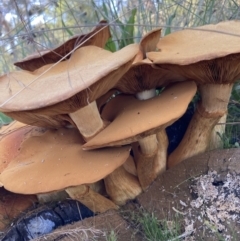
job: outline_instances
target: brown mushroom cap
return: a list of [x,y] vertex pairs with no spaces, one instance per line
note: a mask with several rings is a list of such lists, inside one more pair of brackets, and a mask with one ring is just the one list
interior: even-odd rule
[[226,22],[222,22],[215,25],[207,25],[191,30],[185,30],[176,32],[168,35],[160,40],[158,44],[159,52],[151,52],[147,53],[148,58],[152,61],[156,67],[165,68],[183,76],[188,79],[193,79],[199,84],[226,84],[233,83],[240,78],[240,48],[238,43],[240,32],[240,21],[230,21]]
[[154,68],[152,67],[152,63],[149,59],[145,59],[143,60],[132,65],[132,66],[122,77],[118,82],[115,88],[120,91],[127,94],[134,94],[147,90],[149,90],[161,87],[166,86],[172,82],[184,81],[186,79],[181,76],[175,73],[162,68]]
[[71,56],[66,56],[68,54],[77,46],[81,47],[91,45],[97,46],[103,48],[110,37],[111,36],[109,26],[107,26],[107,21],[102,20],[92,31],[86,34],[78,35],[73,37],[67,41],[63,44],[56,48],[51,50],[40,51],[27,57],[21,61],[15,63],[13,64],[17,66],[24,70],[33,71],[47,64],[55,63],[63,58],[67,59]]
[[150,51],[155,51],[161,34],[161,29],[155,29],[144,36],[140,42],[139,47],[139,53],[135,58],[134,62],[131,67],[122,77],[118,82],[115,88],[124,93],[129,94],[135,94],[143,91],[165,86],[171,81],[175,82],[180,80],[184,80],[183,77],[164,69],[156,68],[158,69],[152,67],[152,62],[148,59],[146,59],[146,53]]
[[19,128],[24,127],[27,125],[25,124],[17,121],[13,121],[7,125],[3,125],[0,129],[0,138],[4,135],[10,133]]
[[[75,51],[69,60],[61,62],[56,65],[47,65],[33,72],[23,71],[15,71],[0,77],[0,89],[1,93],[0,100],[0,108],[3,112],[20,111],[36,109],[56,104],[70,98],[69,102],[61,107],[63,112],[68,110],[67,113],[75,111],[93,101],[113,87],[121,76],[129,67],[138,50],[138,45],[132,44],[114,53],[108,51],[95,46],[86,46]],[[76,99],[70,99],[73,95]],[[70,106],[73,108],[69,110]]]
[[29,194],[44,193],[64,189],[70,186],[77,186],[83,184],[95,182],[103,178],[120,166],[126,161],[129,155],[130,147],[115,148],[111,148],[103,150],[91,151],[88,152],[82,151],[82,139],[77,130],[73,129],[65,129],[64,128],[57,130],[49,130],[38,136],[33,136],[29,138],[22,144],[20,153],[8,166],[1,174],[1,180],[7,190],[18,193]]
[[85,144],[83,146],[84,149],[92,149],[107,146],[122,145],[131,143],[151,134],[155,133],[169,125],[182,116],[185,112],[196,91],[196,84],[192,81],[187,82],[182,82],[173,84],[164,90],[161,95],[144,101],[138,100],[132,96],[123,96],[119,95],[110,101],[103,110],[102,117],[112,122],[107,127]]
[[239,38],[240,30],[240,21],[236,20],[233,21],[221,22],[217,24],[206,25],[192,29],[188,29],[172,33],[162,38],[159,42],[157,46],[159,50],[158,52],[151,52],[147,53],[147,57],[151,60],[156,64],[171,64],[186,65],[194,63],[205,60],[209,60],[218,58],[226,56],[231,54],[235,54],[240,52]]
[[156,50],[156,47],[158,42],[160,38],[161,32],[161,28],[157,28],[149,32],[143,36],[139,44],[139,51],[135,58],[134,63],[141,61],[146,58],[146,53],[150,51]]
[[[4,126],[0,131],[0,173],[4,170],[13,159],[19,154],[19,150],[21,145],[24,141],[26,139],[34,133],[31,130],[36,127],[28,126],[20,122],[16,121],[15,121],[8,125],[9,126]],[[38,128],[39,132],[41,128]]]
[[240,28],[240,21],[229,21],[220,23],[213,25],[207,25],[193,29],[184,30],[173,33],[161,39],[158,44],[159,52],[151,52],[147,54],[148,58],[153,61],[155,67],[165,68],[181,75],[188,79],[194,80],[198,85],[201,97],[193,117],[183,138],[175,151],[169,156],[168,165],[170,167],[185,159],[205,151],[208,147],[213,129],[219,120],[227,111],[227,106],[231,93],[233,83],[240,78],[240,48],[239,44]]

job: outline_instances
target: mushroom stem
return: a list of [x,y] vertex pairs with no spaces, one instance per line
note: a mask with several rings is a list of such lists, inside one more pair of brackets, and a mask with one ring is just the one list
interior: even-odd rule
[[221,117],[227,112],[227,108],[228,104],[230,98],[233,85],[234,84],[204,84],[206,85],[201,85],[200,84],[199,89],[201,96],[201,102],[200,107],[202,107],[202,115],[207,115],[212,117],[217,116],[217,117]]
[[202,85],[199,88],[201,96],[201,101],[198,106],[189,125],[187,130],[181,142],[174,152],[170,154],[168,161],[168,167],[170,168],[182,161],[186,159],[196,155],[204,152],[208,149],[211,137],[212,132],[214,127],[219,121],[222,116],[227,112],[227,107],[228,103],[231,93],[232,88],[232,84],[208,84]]
[[157,151],[158,152],[151,156],[142,155],[142,151],[139,150],[139,146],[134,144],[133,145],[134,158],[136,162],[137,167],[137,171],[140,183],[143,190],[146,190],[151,183],[157,178],[157,176],[166,170],[167,155],[168,139],[165,129],[164,129],[156,134],[158,142]]
[[124,162],[123,166],[126,171],[131,174],[137,177],[137,172],[135,162],[132,156],[130,155],[126,161]]
[[156,96],[156,91],[155,89],[152,89],[148,90],[142,91],[136,94],[136,98],[140,100],[146,100],[152,98]]
[[63,190],[59,191],[57,191],[46,193],[37,194],[37,196],[39,203],[45,203],[58,201],[65,200],[67,197],[68,199],[68,194]]
[[127,172],[123,166],[120,166],[120,167],[106,177],[104,180],[107,193],[113,202],[117,204],[118,205],[123,205],[125,204],[127,200],[133,199],[142,192],[142,190],[138,180],[137,177]]
[[[141,151],[144,155],[151,156],[155,155],[157,151],[158,146],[157,145],[157,139],[155,134],[148,136],[138,141],[140,146]],[[138,93],[135,95],[137,99],[142,100],[146,100],[152,98],[156,96],[156,90],[154,89],[149,89],[151,90],[146,90]]]
[[88,105],[80,109],[75,112],[69,114],[69,115],[76,125],[78,129],[83,136],[85,140],[88,140],[102,130],[105,126],[103,120],[102,120],[99,112],[97,106],[96,101],[93,101]]
[[158,142],[156,136],[156,134],[154,134],[143,138],[138,141],[140,148],[141,151],[143,155],[148,156],[152,156],[156,154],[158,147]]
[[218,148],[223,148],[223,143],[222,136],[224,135],[225,131],[225,125],[227,117],[227,113],[225,113],[219,120],[219,121],[215,126],[213,129],[211,136],[211,140],[209,146],[209,150],[220,149]]
[[[150,135],[138,141],[141,150],[137,150],[138,154],[136,154],[135,159],[137,167],[137,171],[140,184],[145,191],[149,185],[153,182],[158,175],[166,169],[166,160],[167,160],[166,156],[168,144],[168,140],[164,129],[157,134]],[[155,88],[150,90],[147,90],[137,93],[136,96],[139,100],[144,100],[152,98],[156,96],[156,92]]]
[[77,200],[82,203],[95,213],[102,213],[108,210],[113,209],[118,209],[118,206],[111,201],[100,194],[94,191],[87,185],[81,185],[74,187],[70,187],[66,189],[65,190],[72,199]]

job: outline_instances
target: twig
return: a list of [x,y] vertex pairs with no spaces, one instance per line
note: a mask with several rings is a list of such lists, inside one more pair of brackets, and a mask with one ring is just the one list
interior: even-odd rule
[[180,235],[172,239],[168,240],[169,241],[173,241],[184,238],[191,235],[194,231],[194,228],[193,230],[187,231]]

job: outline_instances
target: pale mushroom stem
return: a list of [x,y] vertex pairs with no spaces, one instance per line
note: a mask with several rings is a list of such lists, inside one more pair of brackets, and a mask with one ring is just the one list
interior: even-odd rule
[[146,156],[150,156],[155,155],[158,148],[158,143],[156,138],[156,134],[152,134],[154,135],[150,135],[139,140],[138,143],[139,143],[142,154]]
[[219,121],[222,116],[227,112],[227,108],[232,88],[232,84],[208,84],[199,86],[200,93],[202,99],[197,108],[185,134],[181,142],[177,148],[170,155],[168,161],[168,167],[170,168],[182,161],[186,159],[196,155],[204,152],[208,149],[212,133],[214,127]]
[[135,162],[132,156],[130,155],[126,161],[124,162],[123,166],[126,171],[131,174],[137,177],[137,173],[136,166]]
[[213,129],[211,136],[211,139],[208,150],[211,150],[223,148],[223,140],[222,138],[225,133],[225,125],[227,117],[227,113],[225,113],[220,119],[218,123],[217,123]]
[[66,188],[65,190],[72,199],[77,200],[82,203],[95,213],[102,213],[108,211],[106,210],[114,209],[118,209],[119,207],[114,203],[110,200],[106,198],[100,194],[91,189],[88,185],[78,185],[80,186]]
[[163,129],[156,134],[158,142],[158,146],[157,153],[155,153],[155,155],[150,156],[146,156],[142,154],[138,147],[139,146],[133,145],[133,150],[136,163],[137,167],[137,171],[140,183],[143,190],[146,190],[151,183],[156,179],[158,175],[162,173],[166,170],[167,156],[168,138],[165,129]]
[[[166,170],[167,150],[168,142],[167,135],[164,129],[157,134],[150,135],[138,141],[140,148],[135,158],[139,180],[139,181],[144,191],[150,185],[154,181],[159,174]],[[156,96],[156,92],[155,88],[150,90],[147,90],[136,94],[136,97],[140,100],[144,100],[152,98]]]
[[113,202],[117,204],[118,205],[123,205],[125,204],[127,200],[133,199],[142,192],[142,189],[136,176],[133,175],[126,171],[124,167],[122,166],[118,168],[114,171],[114,172],[108,175],[104,180],[107,193]]
[[103,129],[104,129],[105,125],[101,117],[95,100],[93,102],[75,112],[69,114],[69,115],[76,125],[78,129],[84,138],[85,140],[89,140],[90,138],[94,136]]
[[59,201],[64,200],[67,198],[68,198],[68,194],[63,190],[59,191],[57,191],[46,193],[37,194],[37,196],[39,203],[46,203]]
[[[158,142],[155,134],[148,136],[138,141],[142,153],[147,156],[152,156],[156,154],[158,147]],[[140,92],[136,94],[136,98],[140,100],[146,100],[152,98],[156,96],[156,90],[154,89],[150,89],[152,90],[147,90]]]

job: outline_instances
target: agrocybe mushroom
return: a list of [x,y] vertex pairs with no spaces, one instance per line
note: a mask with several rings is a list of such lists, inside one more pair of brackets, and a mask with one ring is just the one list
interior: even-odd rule
[[[114,202],[113,206],[104,201],[101,207],[103,197],[97,193],[86,196],[82,193],[93,193],[88,187],[88,181],[84,182],[78,177],[72,178],[77,182],[70,185],[77,186],[72,188],[65,184],[56,189],[64,189],[74,198],[79,198],[83,196],[82,202],[96,212],[100,212],[116,205],[122,205],[129,199],[135,198],[142,190],[147,188],[157,175],[165,169],[166,163],[167,139],[164,129],[183,115],[196,91],[196,84],[192,81],[183,82],[184,78],[179,75],[163,69],[153,69],[149,60],[145,59],[147,51],[154,51],[160,36],[160,29],[151,32],[144,37],[139,45],[133,44],[113,53],[96,46],[85,46],[74,51],[69,59],[55,64],[47,64],[32,72],[24,70],[16,71],[0,77],[0,89],[2,93],[0,100],[0,110],[8,114],[12,117],[25,123],[44,127],[59,128],[58,130],[46,130],[42,133],[35,134],[38,129],[34,129],[34,134],[22,143],[18,154],[1,174],[1,180],[5,187],[12,190],[18,185],[10,182],[15,174],[19,178],[18,182],[24,189],[30,181],[21,179],[28,172],[31,166],[36,172],[36,178],[42,167],[49,165],[46,170],[51,170],[57,159],[51,157],[52,153],[45,144],[50,143],[58,148],[56,143],[63,141],[63,145],[68,149],[59,159],[66,159],[63,171],[66,172],[67,166],[71,163],[68,159],[72,152],[79,156],[78,165],[74,163],[79,171],[87,163],[80,163],[81,157],[89,164],[96,161],[99,152],[114,152],[115,148],[111,147],[95,151],[81,151],[82,147],[87,150],[107,146],[131,144],[138,141],[139,144],[133,144],[137,168],[137,175],[132,164],[133,170],[128,171],[128,163],[133,164],[133,160],[128,154],[120,164],[109,173],[105,173],[95,181],[104,178],[107,193]],[[95,101],[113,89],[117,89],[124,93],[109,101],[103,109],[101,118]],[[77,128],[86,142],[80,139],[69,148],[61,137],[59,133],[66,132],[65,137],[77,135],[81,137],[76,129],[61,129],[70,125]],[[29,153],[27,146],[31,144],[36,143],[42,147],[41,151],[51,162],[39,157],[39,150],[33,149],[33,153]],[[166,87],[161,95],[155,97],[157,87]],[[22,156],[25,161],[19,167],[18,162]],[[122,106],[116,106],[117,101],[121,102]],[[117,138],[113,136],[112,132],[118,133]],[[50,192],[49,189],[36,192]],[[132,97],[128,94],[133,94],[138,98]],[[110,156],[105,159],[110,159],[115,157]],[[168,108],[173,109],[170,114]],[[129,151],[129,147],[121,147],[125,148]],[[173,84],[170,82],[181,82]],[[142,188],[141,188],[138,179],[139,178]],[[61,168],[56,168],[57,172]]]
[[[3,188],[3,184],[1,182],[0,187],[0,230],[1,232],[5,231],[8,226],[20,215],[28,209],[34,206],[34,204],[37,200],[37,197],[34,195],[26,195],[13,193],[8,191]],[[0,173],[6,168],[10,161],[16,154],[18,148],[19,140],[18,136],[22,134],[21,133],[25,131],[24,128],[25,124],[14,122],[6,126],[2,126],[0,130]],[[15,135],[8,135],[11,133],[15,133],[16,128],[18,128],[20,132]]]
[[82,47],[91,45],[103,48],[110,37],[111,36],[109,27],[107,21],[102,20],[92,31],[86,34],[80,35],[75,36],[70,39],[58,47],[51,50],[42,50],[38,52],[26,57],[22,61],[16,62],[13,64],[24,70],[33,71],[45,65],[68,59],[70,57],[70,53],[75,49]]
[[240,47],[239,43],[240,25],[240,21],[228,21],[219,23],[215,25],[207,25],[193,29],[179,31],[168,35],[160,40],[157,46],[159,50],[158,52],[151,52],[147,53],[148,58],[152,61],[155,67],[164,68],[182,75],[188,79],[193,80],[197,83],[201,98],[194,115],[182,140],[178,147],[169,157],[168,166],[171,167],[185,159],[203,152],[207,149],[210,141],[212,130],[219,120],[227,111],[227,107],[233,84],[240,76]]
[[[25,128],[20,128],[6,136],[6,138],[17,139],[17,143],[4,142],[6,147],[5,151],[9,158],[7,166],[2,171],[0,175],[0,179],[4,188],[12,192],[23,194],[37,194],[41,202],[42,198],[46,199],[47,195],[52,196],[60,194],[62,197],[64,189],[71,198],[79,201],[95,212],[103,212],[112,208],[117,209],[117,205],[99,193],[94,191],[95,183],[107,176],[129,159],[130,146],[104,149],[103,150],[87,151],[82,151],[82,145],[84,142],[79,132],[74,129],[61,128],[57,130],[48,130],[44,128],[29,126],[25,126]],[[11,149],[12,155],[8,154]]]
[[15,71],[4,75],[0,77],[0,89],[1,93],[0,100],[0,110],[15,119],[27,124],[46,127],[57,128],[66,126],[70,123],[77,126],[84,138],[87,139],[99,132],[105,126],[99,114],[95,100],[105,93],[115,85],[118,80],[129,68],[138,50],[138,45],[132,44],[114,53],[95,46],[88,46],[80,48],[74,52],[68,60],[55,64],[46,65],[32,72],[26,71]]
[[[183,77],[163,69],[152,69],[150,60],[144,59],[147,51],[155,50],[160,36],[160,29],[156,29],[144,36],[140,43],[139,52],[134,62],[131,67],[122,77],[114,88],[127,95],[119,95],[111,100],[103,107],[102,116],[103,119],[111,122],[108,126],[97,135],[87,142],[83,147],[86,149],[91,149],[109,146],[129,144],[137,141],[138,143],[133,144],[134,157],[137,168],[138,177],[142,187],[145,190],[159,174],[165,170],[166,164],[168,141],[164,128],[171,124],[183,115],[188,105],[196,91],[196,85],[192,82],[188,82],[170,87],[163,91],[161,96],[155,97],[156,93],[156,88],[166,86],[172,82],[183,81]],[[180,104],[176,110],[176,103]],[[172,109],[170,114],[168,109]]]
[[[0,88],[5,91],[1,99],[2,106],[2,110],[13,117],[28,124],[46,127],[59,128],[68,126],[69,124],[76,125],[85,140],[89,139],[102,129],[105,125],[100,116],[94,100],[104,94],[115,85],[119,78],[128,70],[138,51],[138,44],[132,44],[114,53],[95,46],[88,46],[80,48],[74,52],[68,60],[55,64],[49,64],[37,69],[32,72],[26,71],[16,71],[0,77]],[[126,188],[120,192],[120,197],[118,190],[114,190],[114,196],[117,192],[119,197],[116,204],[124,204],[128,199],[135,198],[142,190],[139,184],[137,177],[127,172],[123,166],[117,169],[116,172],[121,174],[127,184]],[[74,188],[70,192],[75,192],[75,196],[79,194],[82,190]],[[44,85],[48,87],[46,91],[42,92]],[[127,163],[131,163],[131,158],[127,158]],[[114,175],[110,174],[111,179],[115,180]],[[111,208],[111,205],[105,205],[106,207]],[[7,92],[9,86],[11,93]]]

